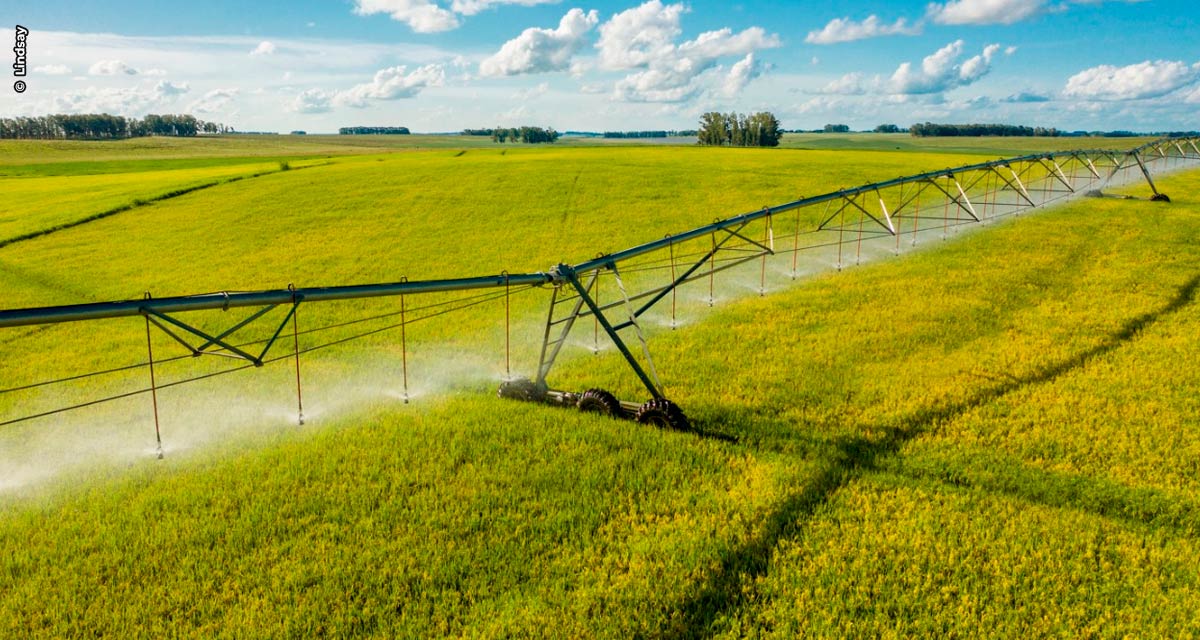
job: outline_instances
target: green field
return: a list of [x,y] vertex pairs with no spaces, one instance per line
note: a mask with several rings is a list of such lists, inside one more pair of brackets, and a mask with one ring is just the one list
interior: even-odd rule
[[[670,396],[685,408],[701,433],[672,432],[493,397],[504,368],[503,300],[416,324],[407,335],[413,403],[400,403],[400,349],[393,331],[304,357],[307,425],[296,427],[291,360],[165,391],[160,397],[166,459],[156,461],[149,399],[143,396],[0,429],[0,635],[16,637],[112,636],[493,637],[1197,636],[1200,604],[1200,384],[1191,365],[1199,339],[1200,172],[1160,179],[1173,204],[1092,199],[1021,217],[840,272],[826,270],[788,286],[780,266],[765,298],[729,273],[711,310],[696,291],[681,297],[679,330],[651,323],[651,348]],[[911,138],[849,138],[874,150],[809,149],[743,150],[601,144],[539,148],[376,146],[357,139],[152,141],[158,147],[112,151],[115,145],[48,145],[35,174],[23,169],[0,175],[0,186],[24,199],[0,213],[0,238],[127,209],[0,248],[0,307],[14,307],[231,290],[376,282],[546,269],[806,195],[1064,142],[1025,140],[913,148]],[[0,387],[144,360],[145,326],[132,319],[0,332]],[[631,399],[644,395],[612,349],[590,355],[587,329],[551,379],[569,389],[603,386]],[[0,394],[0,420],[145,384],[137,370],[23,394]],[[549,293],[533,289],[512,298],[514,369],[529,373]],[[302,326],[313,327],[395,309],[386,301],[302,305]],[[168,381],[229,366],[186,358],[158,371]],[[155,353],[177,355],[168,337],[155,335]],[[228,324],[235,316],[213,312],[197,321]],[[7,160],[38,147],[4,146]],[[206,188],[156,200],[186,186],[211,182]]]

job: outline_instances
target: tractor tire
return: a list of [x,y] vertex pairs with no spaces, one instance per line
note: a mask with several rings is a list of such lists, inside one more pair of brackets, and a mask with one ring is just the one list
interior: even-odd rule
[[586,391],[579,397],[577,408],[581,411],[587,413],[595,413],[614,418],[621,417],[621,404],[615,396],[606,390],[593,388]]
[[532,381],[526,378],[517,378],[509,381],[502,382],[498,389],[498,396],[502,398],[526,401],[541,401],[545,393],[538,389],[537,385]]
[[690,423],[678,405],[666,399],[659,398],[649,400],[638,409],[635,418],[637,422],[662,428],[684,431],[692,429]]
[[1149,201],[1159,202],[1163,202],[1170,203],[1171,201],[1169,197],[1165,194],[1161,193],[1157,193],[1151,197]]

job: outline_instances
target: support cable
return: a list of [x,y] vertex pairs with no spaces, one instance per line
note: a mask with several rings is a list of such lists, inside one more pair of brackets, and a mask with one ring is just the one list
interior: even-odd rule
[[[158,409],[157,398],[157,385],[155,377],[154,361],[151,336],[149,315],[144,315],[149,366],[150,387],[156,440],[156,453],[158,460],[163,458],[163,452]],[[151,296],[149,292],[145,292],[145,299],[149,300]]]
[[304,417],[302,395],[300,360],[300,353],[298,343],[298,322],[297,318],[299,301],[296,295],[295,287],[289,283],[289,288],[292,292],[292,298],[293,306],[291,317],[293,328],[293,338],[296,386],[298,409],[298,425],[304,426]]

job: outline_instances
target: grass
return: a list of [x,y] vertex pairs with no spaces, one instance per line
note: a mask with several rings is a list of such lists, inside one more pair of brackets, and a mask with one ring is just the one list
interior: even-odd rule
[[[442,376],[467,393],[426,396],[407,406],[384,394],[398,388],[395,335],[304,359],[314,421],[288,428],[289,371],[276,365],[162,394],[166,442],[197,444],[156,462],[144,454],[64,472],[38,490],[9,492],[0,513],[0,634],[21,636],[446,636],[755,637],[913,635],[1195,635],[1197,582],[1199,384],[1180,358],[1196,349],[1200,177],[1193,172],[1160,181],[1174,203],[1090,200],[996,226],[898,258],[816,277],[770,295],[685,305],[686,327],[654,330],[651,345],[669,392],[707,432],[735,436],[738,441],[669,432],[490,397],[500,353],[498,302],[411,330],[414,381]],[[613,148],[431,152],[353,159],[213,187],[0,249],[0,282],[15,300],[41,303],[234,288],[372,281],[544,268],[802,195],[964,161],[942,154]],[[140,324],[113,321],[1,336],[0,380],[31,380],[51,371],[137,359]],[[8,429],[5,451],[44,455],[37,433],[54,433],[71,455],[107,457],[117,448],[147,450],[147,399],[137,398],[81,420]],[[576,347],[554,376],[568,386],[596,384],[633,394],[628,372],[610,351],[595,357]],[[373,311],[376,307],[301,307],[307,324]],[[541,316],[546,295],[514,298],[514,318]],[[536,341],[536,318],[517,342]],[[487,370],[465,379],[452,368]]]

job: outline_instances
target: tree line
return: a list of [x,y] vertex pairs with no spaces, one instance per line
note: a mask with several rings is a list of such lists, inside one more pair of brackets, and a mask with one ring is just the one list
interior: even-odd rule
[[601,137],[611,139],[639,139],[695,136],[699,133],[695,130],[652,130],[648,131],[604,131]]
[[929,137],[933,136],[948,137],[977,137],[990,136],[1057,137],[1062,134],[1055,128],[1032,127],[1016,125],[992,124],[938,124],[928,122],[921,124],[913,124],[909,130],[913,137]]
[[407,127],[399,126],[376,126],[372,127],[366,126],[355,126],[353,127],[341,127],[338,131],[339,135],[409,135],[410,131]]
[[231,133],[233,129],[219,123],[200,120],[189,114],[147,115],[141,119],[105,114],[58,114],[44,116],[0,118],[0,138],[17,139],[82,139],[95,140],[118,139],[149,136],[166,136],[189,137],[201,134]]
[[509,142],[517,142],[534,144],[543,143],[554,143],[561,135],[552,128],[523,126],[516,128],[497,128],[492,130],[491,137],[494,142],[502,143]]
[[702,145],[746,147],[750,146],[767,147],[776,147],[783,133],[777,118],[769,112],[761,112],[749,115],[744,115],[735,113],[723,114],[716,112],[708,112],[701,116],[697,142]]

